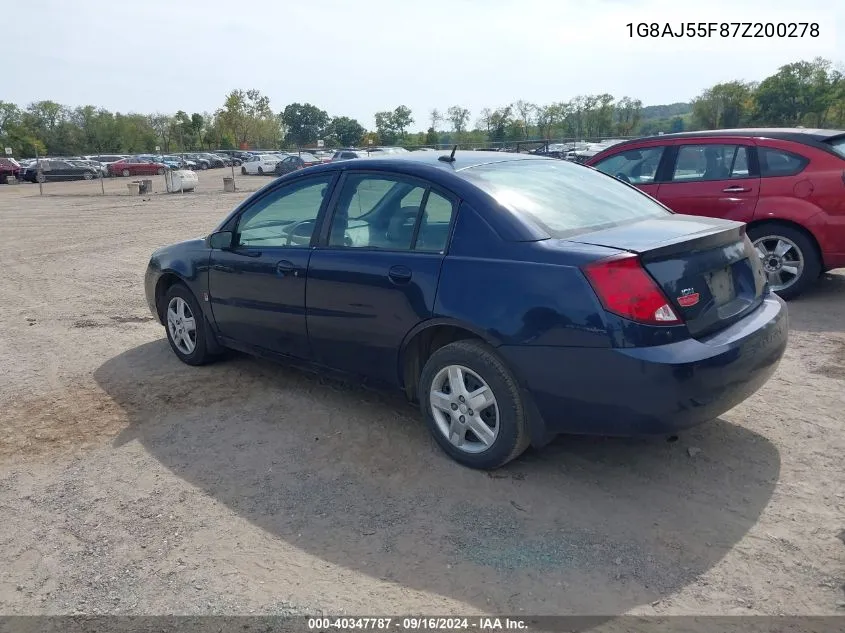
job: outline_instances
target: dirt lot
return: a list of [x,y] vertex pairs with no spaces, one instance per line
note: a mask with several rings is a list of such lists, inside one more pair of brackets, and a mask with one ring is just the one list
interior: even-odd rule
[[[123,179],[108,181],[105,198],[98,183],[47,184],[43,198],[35,185],[0,186],[0,420],[0,612],[7,614],[64,613],[326,613],[725,614],[842,614],[845,596],[845,271],[826,275],[812,292],[791,304],[791,344],[776,375],[761,392],[720,419],[684,434],[677,441],[564,438],[492,475],[460,468],[440,453],[410,407],[399,398],[241,356],[204,368],[188,368],[176,360],[144,303],[142,283],[147,257],[159,245],[202,234],[246,194],[222,194],[222,169],[202,174],[198,194],[129,197]],[[258,189],[266,178],[237,178],[242,191]]]

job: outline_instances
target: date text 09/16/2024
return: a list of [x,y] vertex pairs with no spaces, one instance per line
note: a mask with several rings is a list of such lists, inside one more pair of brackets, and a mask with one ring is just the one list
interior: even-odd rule
[[343,630],[350,631],[361,630],[441,631],[468,630],[495,633],[502,631],[521,630],[527,629],[527,623],[522,618],[474,617],[419,617],[390,618],[386,617],[320,617],[308,619],[308,630],[313,632]]
[[808,37],[817,39],[820,35],[820,28],[817,22],[707,22],[651,23],[642,22],[625,24],[629,38],[801,38]]

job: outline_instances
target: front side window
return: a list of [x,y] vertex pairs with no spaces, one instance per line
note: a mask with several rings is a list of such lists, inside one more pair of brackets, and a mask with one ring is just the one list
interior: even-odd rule
[[684,145],[679,147],[672,178],[673,182],[715,181],[749,177],[747,154],[747,147],[738,145],[704,144],[700,145]]
[[270,194],[243,213],[238,222],[236,243],[243,247],[272,247],[309,246],[314,231],[321,206],[332,176],[324,176],[291,184]]
[[602,160],[595,165],[596,169],[631,184],[646,184],[654,182],[660,161],[665,150],[665,146],[629,150],[613,155]]
[[526,159],[499,162],[463,169],[456,172],[490,195],[496,202],[516,215],[525,217],[553,237],[562,238],[576,234],[649,218],[662,217],[672,213],[648,196],[625,184],[596,170],[566,161],[554,159]]

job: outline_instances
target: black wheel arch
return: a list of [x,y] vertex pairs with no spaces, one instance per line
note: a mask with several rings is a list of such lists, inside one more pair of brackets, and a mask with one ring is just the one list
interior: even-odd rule
[[[474,339],[484,342],[494,349],[501,345],[501,341],[490,333],[458,320],[449,318],[434,318],[420,323],[407,334],[400,348],[398,363],[398,372],[399,382],[410,402],[417,402],[419,398],[418,387],[422,370],[426,362],[435,351],[448,344],[460,340]],[[550,432],[522,378],[517,370],[502,359],[516,380],[520,388],[527,422],[531,445],[538,448],[548,444],[554,436]]]
[[224,349],[218,342],[216,329],[211,311],[208,302],[202,300],[193,287],[195,284],[190,283],[185,277],[173,270],[165,270],[159,277],[156,283],[154,296],[156,309],[159,321],[163,325],[165,325],[164,304],[164,299],[169,289],[176,284],[183,285],[193,295],[199,306],[203,317],[208,349],[209,353],[218,353]]

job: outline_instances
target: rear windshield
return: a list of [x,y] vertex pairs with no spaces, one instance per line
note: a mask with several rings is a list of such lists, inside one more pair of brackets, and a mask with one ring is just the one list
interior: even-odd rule
[[560,238],[638,220],[669,215],[669,211],[638,190],[596,170],[566,161],[551,159],[547,160],[520,160],[481,165],[456,172],[471,181],[513,212],[526,216],[553,237]]
[[845,136],[840,136],[826,141],[839,155],[845,158]]

